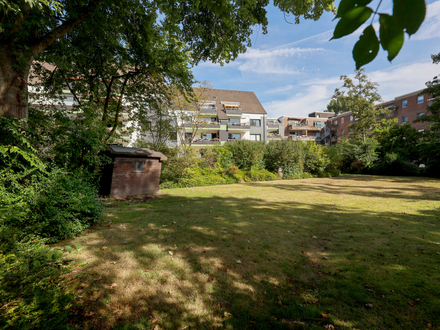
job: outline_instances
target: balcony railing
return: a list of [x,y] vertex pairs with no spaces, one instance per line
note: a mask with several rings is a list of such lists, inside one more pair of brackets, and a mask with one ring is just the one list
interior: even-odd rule
[[294,141],[314,141],[318,142],[322,139],[319,137],[311,136],[301,135],[299,136],[290,136],[289,138]]
[[225,109],[226,114],[229,115],[242,115],[242,110],[241,108],[237,108],[235,109]]
[[300,131],[310,130],[311,131],[319,131],[323,128],[320,126],[311,126],[300,124],[290,124],[289,126],[289,130]]
[[201,114],[217,114],[217,108],[215,107],[213,108],[202,108],[200,111]]
[[214,139],[203,139],[195,140],[191,143],[194,145],[203,145],[219,143],[221,141],[217,138],[212,138]]
[[190,128],[194,127],[195,128],[203,128],[216,129],[220,129],[220,124],[216,122],[212,122],[208,123],[200,123],[196,124],[196,123],[193,124],[189,123],[185,123],[181,124],[181,127],[185,127]]
[[267,137],[268,140],[281,140],[284,138],[279,134],[268,134]]
[[250,129],[250,125],[247,123],[228,123],[228,128],[231,129]]

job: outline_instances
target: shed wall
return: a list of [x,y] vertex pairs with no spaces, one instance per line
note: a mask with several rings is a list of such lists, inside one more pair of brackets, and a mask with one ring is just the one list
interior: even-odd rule
[[[154,194],[158,193],[159,187],[161,168],[161,163],[158,159],[140,158],[116,157],[114,161],[111,189],[110,195],[113,197],[124,197],[132,195],[139,195]],[[145,162],[143,172],[135,172],[135,161],[140,162]]]

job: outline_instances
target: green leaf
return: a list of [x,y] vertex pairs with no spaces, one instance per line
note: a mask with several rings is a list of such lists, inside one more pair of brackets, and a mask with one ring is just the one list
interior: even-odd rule
[[358,41],[355,45],[353,49],[353,57],[356,63],[356,68],[357,70],[364,65],[372,61],[376,57],[379,50],[379,41],[377,37],[374,29],[372,25],[365,28]]
[[62,250],[58,250],[54,252],[53,259],[57,259],[61,258],[62,254],[63,256],[63,252]]
[[33,266],[37,268],[38,266],[39,268],[41,264],[40,261],[36,260],[33,262]]
[[67,252],[71,253],[73,250],[71,246],[66,246],[65,249]]
[[50,252],[47,254],[47,258],[50,260],[55,259],[53,257],[54,253],[52,252]]
[[345,14],[340,20],[336,26],[334,32],[332,39],[337,39],[352,33],[358,28],[370,17],[372,13],[372,9],[368,7],[357,7],[350,10],[345,13]]
[[394,0],[393,11],[393,15],[396,21],[402,29],[406,30],[406,31],[410,36],[415,33],[416,33],[419,28],[424,20],[426,15],[426,5],[424,0]]
[[373,0],[354,0],[356,1],[350,0],[342,0],[339,5],[338,8],[337,14],[336,14],[335,18],[339,18],[344,16],[347,11],[356,7],[361,6],[365,6],[371,2]]
[[76,243],[74,244],[75,248],[79,250],[82,246],[80,243]]
[[380,42],[384,50],[388,51],[388,60],[391,61],[396,57],[400,50],[404,42],[404,34],[403,29],[399,27],[395,18],[387,14],[380,14],[380,20],[379,18],[380,26],[379,32],[380,34]]

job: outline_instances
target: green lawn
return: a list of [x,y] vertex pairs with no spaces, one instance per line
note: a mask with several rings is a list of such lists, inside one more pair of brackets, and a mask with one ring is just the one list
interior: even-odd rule
[[73,256],[79,265],[71,276],[85,308],[86,328],[154,329],[440,329],[440,181],[432,179],[365,176],[342,176],[333,178],[265,182],[179,189],[162,191],[156,199],[144,202],[109,201],[104,222],[71,242],[83,242],[84,248]]

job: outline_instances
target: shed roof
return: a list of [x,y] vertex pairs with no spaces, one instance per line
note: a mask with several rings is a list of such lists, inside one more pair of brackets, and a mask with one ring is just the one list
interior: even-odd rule
[[166,161],[167,157],[162,153],[151,149],[143,148],[135,148],[116,146],[110,146],[110,151],[112,155],[135,157],[157,158],[161,161]]

